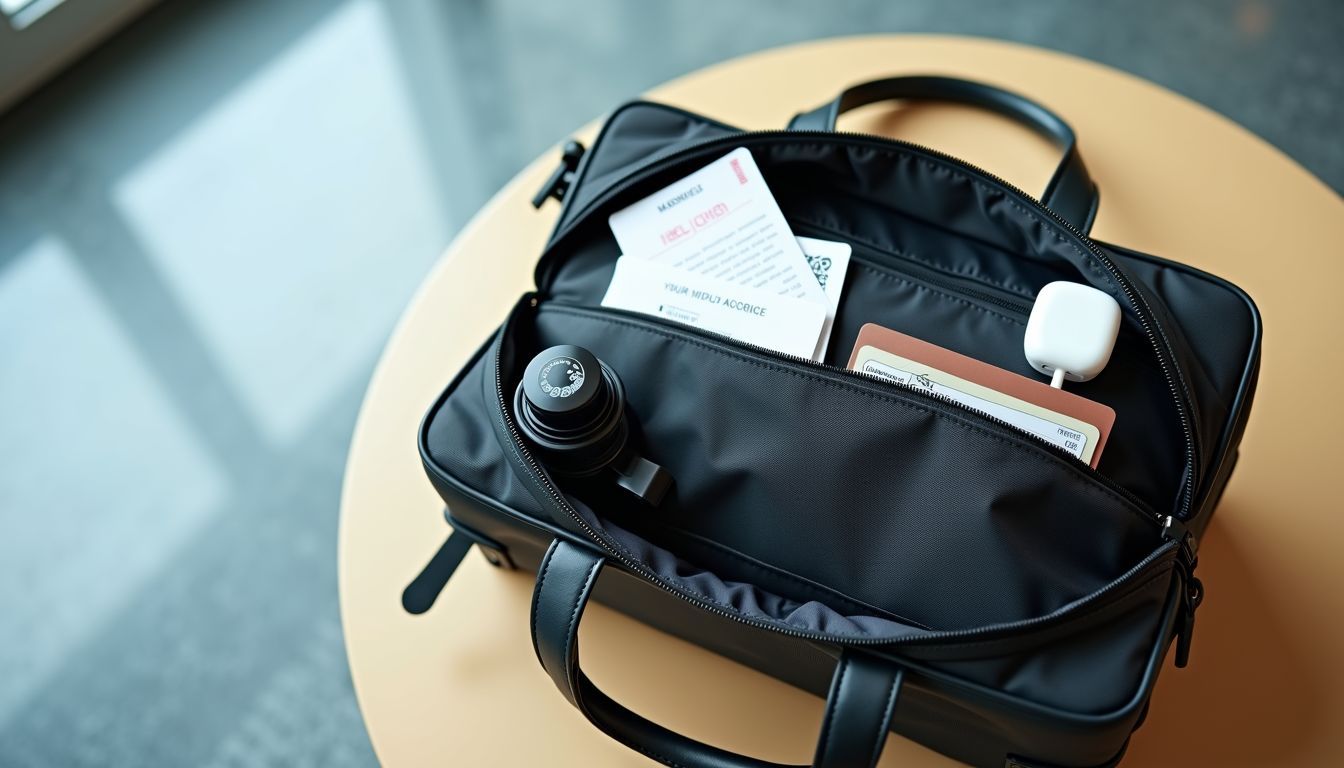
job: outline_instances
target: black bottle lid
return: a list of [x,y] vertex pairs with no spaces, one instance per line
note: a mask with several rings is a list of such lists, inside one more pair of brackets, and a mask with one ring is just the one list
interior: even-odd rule
[[554,430],[581,426],[592,419],[594,410],[601,410],[603,398],[598,396],[605,387],[598,359],[586,349],[572,345],[559,345],[547,349],[535,356],[526,369],[522,382],[527,400],[538,417]]
[[625,444],[627,431],[624,419],[624,393],[618,378],[589,351],[575,345],[559,345],[545,350],[534,357],[525,370],[515,401],[519,424],[529,439],[546,453],[554,469],[580,474],[597,470],[614,459]]

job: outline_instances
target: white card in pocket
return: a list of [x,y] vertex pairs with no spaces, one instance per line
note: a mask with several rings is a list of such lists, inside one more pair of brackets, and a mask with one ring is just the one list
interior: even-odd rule
[[827,316],[827,308],[824,304],[688,273],[681,269],[647,260],[623,256],[617,259],[614,275],[601,305],[661,317],[790,355],[811,359]]
[[609,225],[625,258],[648,260],[710,279],[819,302],[827,301],[786,221],[747,148],[738,148],[686,177],[609,216]]

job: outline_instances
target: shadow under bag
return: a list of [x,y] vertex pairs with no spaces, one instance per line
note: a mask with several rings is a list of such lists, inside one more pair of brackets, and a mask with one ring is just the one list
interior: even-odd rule
[[[1250,297],[1224,280],[1183,265],[1088,238],[1099,199],[1067,124],[1038,104],[990,86],[942,77],[901,77],[859,85],[779,131],[748,132],[678,109],[641,101],[614,111],[590,149],[573,144],[537,201],[561,200],[560,219],[535,269],[535,285],[432,405],[417,436],[424,467],[446,504],[453,535],[403,598],[408,611],[425,611],[473,543],[497,566],[538,571],[531,626],[538,659],[567,699],[608,735],[664,764],[697,768],[775,765],[695,741],[629,711],[597,689],[581,671],[576,628],[590,597],[661,629],[827,698],[814,765],[873,766],[889,729],[967,763],[989,766],[1099,766],[1116,764],[1143,716],[1169,646],[1184,667],[1202,591],[1194,574],[1198,544],[1235,463],[1258,372],[1261,322]],[[795,235],[851,243],[853,251],[825,362],[795,359],[675,323],[600,306],[619,254],[607,216],[742,146],[749,149]],[[1021,349],[1025,322],[1040,287],[1059,280],[1086,283],[1116,298],[1124,315],[1107,371],[1069,390],[1115,409],[1116,420],[1097,470],[989,417],[844,368],[861,326],[872,322],[1035,379]],[[593,497],[550,472],[518,432],[513,396],[525,366],[539,351],[561,343],[585,347],[620,376],[640,451],[675,477],[675,488],[656,510],[620,493]],[[927,148],[883,138],[834,132],[837,114],[874,101],[914,97],[972,103],[1009,115],[1058,141],[1065,157],[1040,202],[989,173]]]

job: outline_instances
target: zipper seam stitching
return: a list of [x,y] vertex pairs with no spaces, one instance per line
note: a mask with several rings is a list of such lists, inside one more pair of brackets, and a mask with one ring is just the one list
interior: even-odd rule
[[[1071,612],[1062,615],[1067,617],[1068,623],[1082,621],[1108,611],[1117,610],[1146,592],[1151,585],[1164,577],[1170,577],[1176,571],[1173,559],[1164,565],[1155,567],[1154,572],[1135,584],[1128,585],[1122,593],[1103,603],[1081,607],[1076,614]],[[1026,634],[1018,635],[1007,634],[1002,636],[963,641],[951,641],[934,645],[930,643],[928,647],[937,651],[964,649],[971,649],[1025,638]],[[1049,628],[1040,631],[1049,632]]]
[[949,300],[965,305],[969,308],[992,315],[1014,325],[1021,327],[1025,327],[1025,322],[1018,318],[1004,312],[979,305],[968,297],[960,296],[927,284],[912,276],[907,276],[891,268],[872,263],[861,257],[850,257],[854,262],[874,275],[879,280],[900,282],[915,288],[925,290],[939,295]]
[[[807,226],[827,232],[834,236],[848,239],[899,258],[908,260],[953,279],[968,280],[990,289],[1010,294],[1016,299],[1028,301],[1034,300],[1034,296],[1011,288],[983,276],[965,272],[951,270],[936,263],[916,255],[911,251],[879,243],[867,237],[851,232],[846,229],[817,221],[804,215],[794,214],[787,217],[799,221]],[[1008,249],[997,249],[1007,253]]]

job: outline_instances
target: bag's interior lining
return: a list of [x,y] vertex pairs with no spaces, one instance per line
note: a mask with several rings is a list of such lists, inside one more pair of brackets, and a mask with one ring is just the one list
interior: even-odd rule
[[[760,559],[749,556],[723,544],[653,516],[624,517],[622,524],[629,532],[660,548],[670,552],[689,563],[697,563],[726,581],[737,581],[753,584],[764,591],[786,596],[799,602],[815,601],[831,607],[845,615],[860,615],[886,618],[904,625],[932,631],[934,627],[857,599],[816,582],[778,568]],[[711,562],[713,567],[702,565]]]
[[900,205],[900,198],[875,200],[846,188],[819,179],[809,186],[771,182],[782,191],[777,199],[787,218],[808,227],[830,231],[832,236],[888,252],[959,279],[974,281],[986,290],[1006,292],[1020,299],[1033,300],[1040,286],[1054,279],[1079,279],[1081,275],[1077,265],[1057,254],[1015,250],[1007,244],[964,232],[941,221],[933,221]]
[[[1025,281],[992,276],[983,266],[984,258],[974,257],[964,259],[960,266],[924,255],[926,248],[915,249],[899,244],[889,237],[884,241],[872,236],[855,233],[853,225],[830,220],[795,206],[785,215],[790,224],[807,230],[806,235],[824,239],[842,240],[860,248],[866,248],[893,257],[909,261],[942,274],[953,280],[975,282],[980,289],[990,292],[1000,293],[1014,301],[1033,301],[1037,292],[1032,286],[1041,280]],[[954,234],[954,238],[974,246],[980,246],[1015,259],[1022,258],[992,245],[963,239]],[[1052,268],[1051,274],[1058,274]]]
[[[801,190],[808,205],[815,204],[820,189],[863,202],[865,207],[878,203],[888,211],[914,219],[927,228],[1003,251],[1017,258],[1041,259],[1047,263],[1066,263],[1084,280],[1114,295],[1128,313],[1127,301],[1112,277],[1054,221],[1001,190],[947,162],[920,156],[901,149],[856,146],[842,142],[792,141],[781,139],[768,144],[752,146],[753,154],[777,197],[788,197],[787,188]],[[962,198],[953,212],[948,209],[949,190],[969,192],[973,204]],[[787,211],[790,204],[786,198],[780,205]],[[963,216],[964,211],[973,211],[975,215]]]
[[931,634],[929,630],[880,616],[844,612],[816,599],[797,600],[785,597],[747,582],[722,579],[711,570],[691,563],[608,520],[600,517],[580,499],[570,496],[570,501],[588,523],[606,535],[621,553],[647,567],[661,578],[681,591],[736,615],[801,631],[821,633],[839,638],[862,638],[894,641]]

